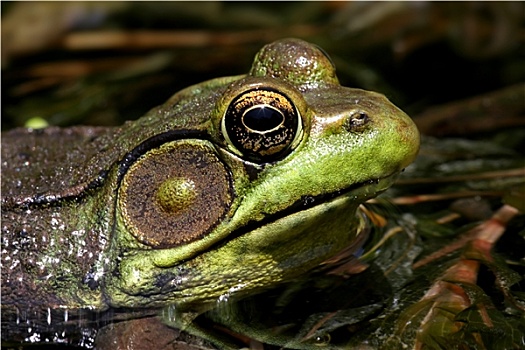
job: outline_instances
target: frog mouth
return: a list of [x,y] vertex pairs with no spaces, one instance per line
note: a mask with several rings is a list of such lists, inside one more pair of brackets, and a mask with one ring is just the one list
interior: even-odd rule
[[328,211],[338,206],[345,197],[344,203],[349,204],[348,209],[340,213],[346,215],[354,215],[358,205],[388,189],[396,179],[399,171],[387,176],[364,181],[336,191],[320,195],[304,195],[293,203],[282,210],[266,215],[260,219],[249,219],[245,221],[239,216],[237,218],[239,225],[229,231],[227,227],[232,225],[232,219],[224,224],[222,237],[214,242],[196,242],[201,246],[186,246],[187,250],[178,252],[178,257],[172,258],[163,254],[164,250],[154,251],[153,264],[160,268],[167,268],[181,265],[190,260],[196,255],[204,255],[220,249],[239,239],[254,234],[263,234],[258,232],[272,230],[272,226],[282,231],[282,227],[291,224],[285,224],[282,220],[293,220],[299,216],[322,215],[323,210]]
[[263,226],[269,225],[277,221],[302,211],[308,210],[317,206],[324,205],[336,200],[341,197],[354,197],[352,201],[356,203],[356,207],[368,199],[375,197],[389,188],[393,184],[400,172],[398,171],[384,177],[369,180],[351,185],[351,186],[329,193],[318,195],[305,195],[283,210],[268,215],[260,220],[251,220],[243,226],[233,231],[223,240],[211,246],[208,250],[213,250],[234,239]]
[[[256,254],[273,255],[273,249],[285,251],[286,258],[276,253],[273,267],[267,267],[268,259],[263,269],[267,269],[267,273],[284,281],[292,275],[281,276],[281,271],[287,267],[293,274],[296,267],[299,271],[307,266],[315,266],[334,254],[356,239],[360,232],[354,227],[355,210],[359,204],[385,190],[394,182],[396,173],[389,176],[356,184],[344,189],[317,196],[305,196],[284,210],[266,217],[259,221],[253,220],[229,233],[227,236],[201,251],[198,255],[215,261],[213,252],[224,248],[232,254]],[[203,277],[208,272],[193,263],[188,259],[166,267],[176,267],[175,276],[169,272],[159,275],[154,285],[166,293],[179,292],[188,288],[200,288],[203,280],[209,292],[204,298],[211,302],[215,302],[218,296],[231,293],[229,289],[225,289],[225,285],[237,283],[232,277],[226,265],[233,264],[229,259],[224,260],[223,270],[217,269],[212,279]],[[196,285],[183,285],[175,280],[184,276],[187,280],[191,275],[198,276]],[[238,296],[260,287],[255,281],[249,288],[237,291]],[[331,231],[336,220],[337,231]],[[297,247],[302,247],[302,251],[295,253]],[[264,280],[267,276],[263,273],[259,278]],[[199,300],[190,302],[200,303],[205,301]],[[220,282],[211,283],[213,279]],[[310,245],[311,249],[303,248]]]
[[309,195],[304,196],[289,207],[286,211],[297,212],[297,211],[307,209],[330,201],[341,196],[345,196],[350,195],[355,196],[355,201],[361,203],[387,190],[395,180],[397,178],[398,172],[397,172],[387,176],[358,183],[343,189],[325,194],[315,196]]
[[[232,286],[239,285],[241,280],[233,272],[243,268],[238,266],[239,261],[243,261],[248,265],[247,269],[251,274],[243,281],[249,284],[235,292],[238,298],[247,295],[256,289],[265,288],[267,283],[273,284],[288,280],[300,273],[316,266],[354,241],[360,233],[355,225],[356,211],[359,204],[385,190],[394,182],[397,173],[385,177],[358,183],[340,190],[317,196],[304,196],[285,209],[257,220],[253,220],[231,231],[222,238],[202,249],[193,251],[182,259],[180,254],[172,260],[162,255],[162,250],[147,252],[155,254],[151,259],[157,269],[152,270],[144,268],[139,258],[131,265],[146,275],[141,280],[152,278],[152,282],[138,289],[136,285],[144,283],[130,278],[130,290],[125,290],[126,295],[157,296],[161,298],[155,302],[163,303],[165,298],[172,298],[182,305],[186,304],[203,305],[209,302],[214,304],[221,295],[232,295]],[[223,253],[213,254],[221,249]],[[132,269],[126,268],[122,271],[127,271]],[[197,255],[198,259],[192,259]]]

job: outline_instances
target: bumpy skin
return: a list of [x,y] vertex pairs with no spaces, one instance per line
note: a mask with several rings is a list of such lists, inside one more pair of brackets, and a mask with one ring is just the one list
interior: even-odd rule
[[[413,161],[419,148],[419,134],[411,119],[380,94],[340,86],[331,61],[316,47],[298,39],[285,39],[266,46],[258,53],[249,75],[216,79],[184,89],[140,119],[114,128],[75,127],[70,129],[16,130],[2,134],[2,314],[35,310],[88,308],[101,311],[110,307],[141,308],[176,304],[183,310],[202,310],[219,299],[246,295],[301,274],[336,253],[356,238],[358,222],[353,214],[360,203],[388,188],[401,170]],[[127,212],[135,198],[126,191],[134,164],[151,156],[150,150],[176,149],[183,144],[191,149],[201,148],[217,156],[231,183],[224,214],[201,234],[170,246],[152,246],[137,237],[148,237],[151,232],[137,232]],[[302,121],[302,128],[287,152],[269,161],[248,159],[223,135],[222,119],[232,100],[245,90],[261,88],[283,92],[295,105]]]

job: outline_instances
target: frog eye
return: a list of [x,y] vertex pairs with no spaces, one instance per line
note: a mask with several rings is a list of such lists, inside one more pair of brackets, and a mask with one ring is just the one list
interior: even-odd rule
[[168,248],[182,245],[200,239],[214,228],[226,214],[233,200],[233,192],[230,172],[219,159],[212,148],[200,143],[187,143],[180,141],[173,141],[149,151],[138,159],[126,172],[120,185],[118,204],[122,219],[127,229],[139,242],[154,248]]
[[240,155],[256,162],[265,162],[272,161],[289,153],[294,143],[302,134],[302,121],[297,109],[288,96],[276,90],[263,88],[258,88],[243,92],[232,100],[222,120],[222,132],[227,142],[235,148]]

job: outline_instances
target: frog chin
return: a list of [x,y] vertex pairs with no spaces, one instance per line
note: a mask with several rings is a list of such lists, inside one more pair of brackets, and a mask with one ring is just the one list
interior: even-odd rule
[[[332,194],[328,197],[317,197],[317,202],[301,209],[290,212],[266,222],[259,222],[257,227],[248,226],[231,234],[227,240],[203,253],[199,259],[215,261],[214,251],[223,250],[221,264],[214,270],[212,279],[204,275],[207,271],[197,272],[194,265],[190,266],[178,265],[177,268],[193,276],[190,280],[194,281],[199,280],[203,285],[194,285],[195,291],[187,293],[190,297],[185,300],[179,299],[178,304],[219,303],[227,300],[238,299],[284,282],[289,281],[310,270],[354,243],[358,240],[362,242],[364,231],[362,218],[356,214],[357,207],[365,200],[387,189],[394,182],[397,173],[380,179],[368,181],[359,186]],[[233,259],[229,267],[230,257],[243,255],[243,273],[231,274],[239,260]],[[179,285],[174,292],[182,290],[188,291],[187,287]],[[199,288],[207,288],[207,293],[199,293]],[[203,296],[200,300],[190,300],[195,296]]]
[[[230,233],[227,238],[210,246],[192,258],[162,266],[149,256],[141,259],[126,259],[121,262],[120,272],[123,276],[119,288],[120,299],[139,304],[144,303],[146,295],[148,305],[163,306],[172,302],[183,308],[192,308],[198,305],[214,305],[222,299],[241,298],[281,283],[289,281],[316,267],[360,238],[362,221],[356,213],[358,206],[364,201],[387,189],[395,179],[395,174],[376,180],[372,180],[330,194],[310,198],[262,221],[249,223]],[[159,253],[154,251],[143,251],[136,255],[154,253]],[[145,265],[144,261],[149,261],[154,263]]]
[[222,238],[199,248],[187,246],[188,251],[174,253],[168,249],[138,251],[122,260],[118,268],[121,278],[110,292],[114,294],[111,303],[114,307],[132,304],[160,307],[173,304],[182,310],[205,311],[227,300],[237,300],[292,280],[315,268],[344,249],[363,239],[363,218],[356,214],[358,206],[368,199],[389,188],[395,180],[399,171],[386,176],[367,180],[330,193],[316,196],[304,196],[285,209],[256,221],[251,221],[232,229],[226,221]]

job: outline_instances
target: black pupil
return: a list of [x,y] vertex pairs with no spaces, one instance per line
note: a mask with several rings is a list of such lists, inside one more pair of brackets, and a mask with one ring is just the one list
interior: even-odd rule
[[243,116],[243,121],[246,126],[254,131],[258,131],[262,132],[274,129],[278,126],[283,122],[284,116],[277,110],[271,107],[267,106],[259,106],[261,107],[254,108],[246,112]]

